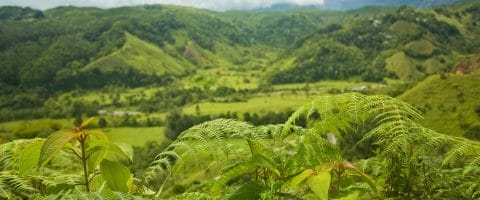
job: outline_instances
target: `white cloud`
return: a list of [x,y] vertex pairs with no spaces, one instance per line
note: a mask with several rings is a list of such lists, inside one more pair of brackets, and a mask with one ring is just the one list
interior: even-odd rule
[[88,6],[106,8],[135,5],[154,4],[170,4],[186,6],[192,6],[196,7],[224,11],[222,10],[243,9],[249,9],[269,7],[274,4],[279,3],[292,3],[302,5],[323,4],[324,0],[0,0],[0,5],[7,5],[28,6],[40,9],[47,9],[59,6],[64,6],[69,5],[83,7]]

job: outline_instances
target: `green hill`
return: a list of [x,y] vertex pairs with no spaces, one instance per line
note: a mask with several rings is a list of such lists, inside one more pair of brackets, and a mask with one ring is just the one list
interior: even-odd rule
[[435,75],[427,78],[416,86],[398,97],[398,98],[415,106],[424,112],[424,118],[421,123],[426,126],[442,133],[459,136],[464,135],[466,131],[477,125],[480,121],[480,89],[480,75],[449,75],[445,76]]
[[157,46],[142,40],[129,33],[125,33],[126,41],[122,48],[108,55],[97,60],[86,66],[83,70],[88,71],[97,69],[103,73],[112,73],[117,71],[126,72],[130,70],[134,70],[146,75],[156,75],[158,76],[167,74],[178,75],[184,74],[189,70],[194,69],[194,65],[185,59],[181,57],[176,58],[166,53]]
[[183,105],[205,101],[246,101],[255,94],[271,93],[277,85],[335,80],[377,82],[386,82],[393,79],[396,83],[412,85],[430,75],[457,71],[456,64],[466,57],[480,53],[480,3],[472,1],[452,5],[425,9],[406,7],[369,7],[353,11],[295,10],[273,12],[265,11],[239,11],[217,12],[180,6],[150,5],[107,9],[91,8],[60,7],[43,11],[16,7],[3,7],[0,12],[0,110],[4,119],[50,117],[52,112],[46,107],[62,94],[71,92],[73,97],[64,102],[69,105],[79,97],[76,93],[101,92],[115,93],[114,87],[126,90],[137,88],[158,88],[173,92],[174,100],[165,100],[161,92],[121,103],[119,94],[107,98],[119,100],[111,104],[104,100],[98,100],[98,107],[108,106],[136,108],[141,107],[143,111],[167,110],[172,105],[162,101],[179,102]]
[[[341,24],[333,24],[319,29],[311,35],[297,42],[295,46],[272,65],[277,69],[270,76],[270,82],[275,83],[282,83],[315,81],[329,79],[343,79],[361,76],[362,80],[377,81],[389,76],[407,82],[414,82],[422,79],[427,75],[451,71],[454,63],[460,55],[468,55],[478,52],[478,37],[479,29],[477,23],[473,20],[478,17],[477,4],[462,4],[462,6],[449,8],[445,7],[434,9],[418,9],[406,7],[401,7],[393,12],[387,12],[371,16],[360,16],[356,18],[349,18]],[[345,54],[346,49],[357,52],[353,54]],[[288,77],[295,72],[301,73],[293,78]],[[333,53],[329,54],[325,49],[330,49]],[[350,55],[345,58],[340,55]],[[307,73],[314,71],[322,73]],[[315,58],[310,55],[319,55]]]

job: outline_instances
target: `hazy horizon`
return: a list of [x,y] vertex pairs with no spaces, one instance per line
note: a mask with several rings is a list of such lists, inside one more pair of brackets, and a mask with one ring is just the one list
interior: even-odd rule
[[42,0],[38,1],[32,0],[0,0],[0,6],[16,6],[29,7],[44,10],[61,6],[91,7],[107,8],[111,8],[125,6],[150,5],[155,4],[166,4],[184,6],[190,6],[200,8],[220,11],[233,10],[246,10],[272,7],[272,5],[285,3],[286,4],[309,5],[322,5],[325,0],[233,0],[229,1],[219,0],[107,0],[99,2],[92,0],[49,0],[48,1]]

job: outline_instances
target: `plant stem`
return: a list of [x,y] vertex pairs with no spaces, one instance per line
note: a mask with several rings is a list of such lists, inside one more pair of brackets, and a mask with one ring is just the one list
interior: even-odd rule
[[85,148],[86,135],[82,134],[82,135],[79,140],[80,142],[82,154],[81,157],[84,173],[85,183],[86,191],[89,192],[90,192],[89,187],[88,170],[87,169],[87,160],[88,158],[86,157]]

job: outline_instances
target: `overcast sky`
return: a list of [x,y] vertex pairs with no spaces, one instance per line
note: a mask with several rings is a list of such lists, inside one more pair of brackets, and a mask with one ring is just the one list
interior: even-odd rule
[[324,0],[0,0],[0,6],[8,5],[25,6],[40,9],[47,9],[63,5],[69,5],[83,7],[83,6],[107,8],[122,6],[153,4],[171,4],[204,8],[223,11],[223,10],[242,9],[249,9],[269,7],[273,4],[280,3],[293,3],[303,5],[322,4]]

